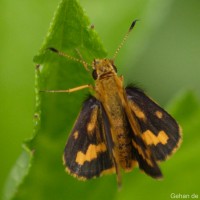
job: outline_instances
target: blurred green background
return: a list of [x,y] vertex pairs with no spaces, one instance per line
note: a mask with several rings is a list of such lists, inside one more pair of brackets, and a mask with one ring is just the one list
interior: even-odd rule
[[[199,23],[200,19],[200,1],[196,0],[188,0],[177,1],[163,0],[161,4],[156,1],[139,0],[135,1],[128,0],[115,2],[114,0],[106,1],[107,0],[96,1],[82,0],[80,2],[102,40],[105,47],[108,51],[108,57],[111,57],[127,30],[133,19],[140,19],[135,30],[130,35],[127,42],[121,50],[116,61],[116,65],[121,67],[119,73],[123,74],[127,83],[134,82],[146,90],[148,94],[162,105],[166,105],[169,101],[181,91],[190,89],[195,91],[199,96],[200,92],[199,86],[200,84],[200,27]],[[1,113],[0,118],[1,125],[0,144],[1,148],[0,153],[1,160],[0,173],[0,188],[3,188],[4,183],[9,172],[21,152],[21,145],[23,140],[31,136],[33,131],[33,124],[32,120],[34,111],[34,65],[32,60],[42,43],[47,31],[54,12],[59,2],[60,1],[43,1],[35,0],[23,1],[1,0],[0,5],[0,34],[1,42],[0,65],[0,109]],[[138,15],[135,6],[141,4],[148,1],[144,13]],[[140,29],[144,29],[142,36],[138,34]]]

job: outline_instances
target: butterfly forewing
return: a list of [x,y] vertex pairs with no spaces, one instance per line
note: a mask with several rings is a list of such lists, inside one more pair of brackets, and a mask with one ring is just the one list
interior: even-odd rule
[[144,92],[139,89],[135,87],[127,87],[126,92],[128,100],[132,113],[135,117],[140,127],[141,133],[141,137],[152,153],[156,161],[160,161],[164,160],[176,150],[180,143],[181,139],[181,133],[180,128],[176,121],[163,109],[147,96]]
[[80,179],[88,179],[99,176],[105,173],[110,173],[115,172],[115,170],[111,156],[109,152],[105,134],[105,124],[103,124],[102,115],[103,109],[102,111],[101,103],[94,97],[90,96],[84,103],[81,111],[75,123],[72,131],[67,142],[64,152],[64,163],[68,172],[76,177]]
[[148,175],[154,178],[162,178],[162,173],[152,153],[150,148],[146,145],[144,140],[136,134],[133,131],[132,134],[132,148],[133,156],[137,162],[139,166],[139,168],[143,171]]

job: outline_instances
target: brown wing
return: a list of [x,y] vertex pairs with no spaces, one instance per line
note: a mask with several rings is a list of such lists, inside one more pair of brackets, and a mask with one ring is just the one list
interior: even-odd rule
[[145,143],[150,149],[156,161],[160,161],[164,160],[170,155],[174,153],[179,146],[181,141],[181,131],[179,126],[173,117],[164,110],[153,101],[140,90],[134,87],[127,87],[126,90],[128,100],[133,114],[137,120],[138,123],[142,132],[141,137],[145,142]]
[[115,170],[112,158],[108,148],[112,148],[110,143],[108,143],[105,134],[105,125],[102,118],[102,111],[100,103],[96,98],[91,96],[84,103],[81,111],[77,119],[70,135],[67,142],[64,152],[63,160],[67,171],[74,176],[79,179],[83,180],[88,179],[99,176],[103,174],[110,173],[114,173]]

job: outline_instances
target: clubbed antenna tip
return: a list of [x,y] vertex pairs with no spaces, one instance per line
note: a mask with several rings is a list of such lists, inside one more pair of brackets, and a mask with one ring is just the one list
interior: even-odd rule
[[47,48],[47,50],[52,50],[50,51],[54,52],[58,53],[59,51],[56,49],[52,47],[48,47],[50,48]]
[[137,19],[133,21],[128,31],[124,37],[122,41],[115,52],[114,56],[113,57],[113,61],[115,59],[119,51],[122,47],[128,36],[131,31],[135,25],[138,20],[139,19]]
[[140,21],[137,19],[133,21],[129,29],[129,32],[132,30],[135,25],[137,21]]

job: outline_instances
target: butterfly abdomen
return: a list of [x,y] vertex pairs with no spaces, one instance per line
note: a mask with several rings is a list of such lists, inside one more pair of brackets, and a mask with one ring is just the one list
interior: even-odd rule
[[127,133],[126,129],[124,129],[124,132],[118,133],[116,135],[117,140],[116,145],[116,150],[118,154],[120,166],[124,169],[126,170],[130,170],[132,167],[132,149],[131,140]]

